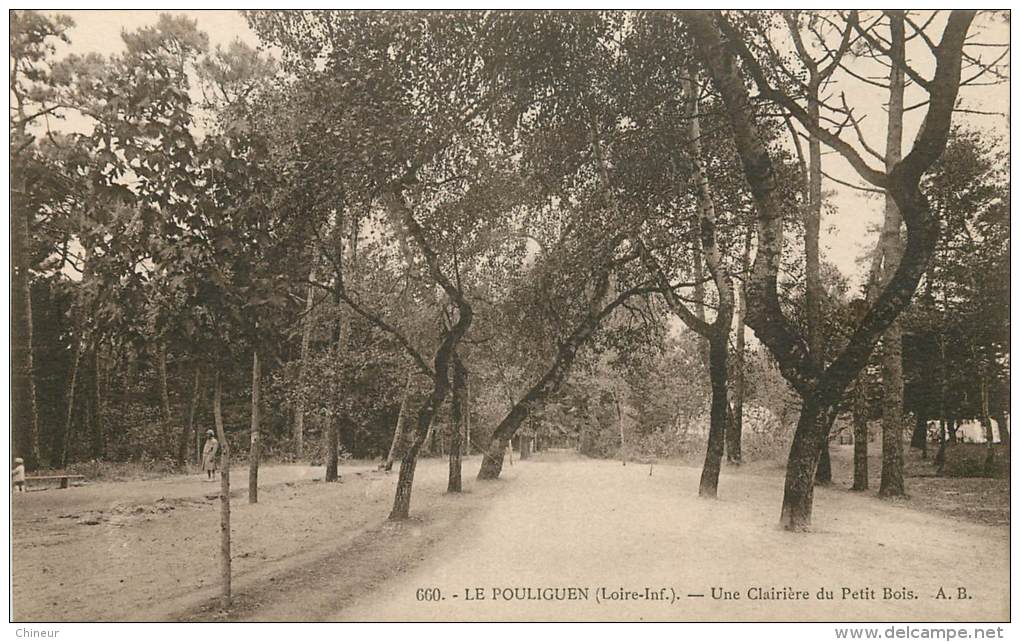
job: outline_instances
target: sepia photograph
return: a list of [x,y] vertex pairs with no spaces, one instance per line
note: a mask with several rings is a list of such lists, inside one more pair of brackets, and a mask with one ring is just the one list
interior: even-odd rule
[[962,9],[471,9],[138,9],[9,10],[9,636],[73,638],[80,623],[218,623],[548,622],[775,623],[815,629],[811,639],[1004,639],[1011,619],[1010,420],[1010,11]]

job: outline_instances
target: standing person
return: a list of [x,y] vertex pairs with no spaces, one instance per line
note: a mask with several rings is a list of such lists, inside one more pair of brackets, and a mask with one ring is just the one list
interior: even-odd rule
[[207,479],[212,480],[217,468],[217,458],[219,446],[214,431],[210,429],[206,432],[207,438],[203,449],[202,462],[203,468],[207,473]]
[[12,490],[16,488],[20,492],[24,492],[25,476],[25,470],[23,458],[14,458],[15,467],[11,470],[12,480]]

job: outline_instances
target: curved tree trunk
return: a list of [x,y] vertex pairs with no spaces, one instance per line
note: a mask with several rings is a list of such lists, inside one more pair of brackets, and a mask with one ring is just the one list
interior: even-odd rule
[[419,411],[412,441],[402,459],[393,506],[389,520],[400,520],[408,518],[417,457],[431,426],[435,415],[448,393],[450,386],[449,370],[451,358],[455,355],[457,346],[469,328],[473,318],[473,310],[463,294],[442,271],[438,256],[428,242],[422,229],[398,191],[389,195],[387,205],[394,212],[398,213],[407,232],[415,241],[425,258],[431,276],[457,308],[458,318],[451,328],[444,329],[442,339],[434,359],[433,390]]
[[[783,244],[785,202],[780,198],[775,169],[768,149],[762,142],[744,75],[750,73],[761,95],[781,105],[809,129],[811,124],[802,107],[786,93],[771,86],[769,77],[723,13],[691,10],[683,18],[695,39],[699,57],[708,69],[720,94],[755,205],[758,231],[758,251],[747,286],[749,295],[748,323],[776,359],[781,372],[802,397],[802,408],[788,462],[781,523],[786,529],[806,529],[811,520],[813,476],[842,392],[864,367],[875,344],[908,304],[933,254],[938,234],[938,223],[919,187],[921,176],[938,159],[946,145],[960,85],[962,50],[975,11],[953,11],[947,19],[929,91],[931,98],[924,124],[909,154],[885,173],[872,168],[843,140],[825,129],[817,132],[822,141],[842,154],[863,178],[887,191],[896,203],[909,231],[902,259],[876,298],[869,304],[842,351],[823,369],[810,358],[808,344],[783,311],[778,292],[778,276]],[[732,35],[724,43],[723,31]],[[848,41],[849,27],[843,41]]]

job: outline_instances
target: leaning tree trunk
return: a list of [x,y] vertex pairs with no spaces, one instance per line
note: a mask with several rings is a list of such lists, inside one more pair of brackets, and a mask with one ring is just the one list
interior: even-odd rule
[[[523,424],[533,406],[540,404],[560,388],[575,360],[579,349],[593,333],[598,321],[590,316],[561,346],[553,363],[543,375],[510,410],[497,427],[490,438],[487,447],[483,449],[483,460],[477,476],[477,480],[493,480],[498,478],[501,473],[507,448],[512,438]],[[608,286],[608,278],[599,284],[596,300],[600,300]]]
[[261,376],[258,352],[256,349],[253,353],[252,366],[252,382],[251,415],[249,465],[248,492],[249,503],[253,504],[258,502],[258,476],[261,453],[260,422],[259,408],[260,404],[260,382]]
[[406,381],[404,392],[400,406],[397,420],[391,445],[385,462],[382,469],[386,471],[391,471],[395,459],[400,449],[404,439],[405,426],[409,403],[411,396],[413,372],[409,370]]
[[465,383],[467,378],[467,372],[459,356],[455,353],[452,360],[453,379],[452,386],[451,414],[452,422],[450,433],[449,473],[448,478],[448,492],[462,492],[462,486],[461,438],[463,427],[463,412]]
[[218,369],[214,376],[213,414],[218,439],[220,446],[220,460],[219,465],[221,473],[220,506],[220,558],[221,580],[221,608],[225,610],[231,607],[231,544],[230,505],[230,452],[229,443],[225,434],[222,412],[222,385]]

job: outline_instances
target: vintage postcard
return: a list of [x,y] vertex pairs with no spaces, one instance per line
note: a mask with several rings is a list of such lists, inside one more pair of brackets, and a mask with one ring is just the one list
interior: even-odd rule
[[827,638],[1001,638],[1010,619],[1010,12],[997,10],[829,10],[11,10],[9,16],[10,410],[10,623],[15,637],[51,637],[73,623],[172,622],[543,622],[828,623]]

